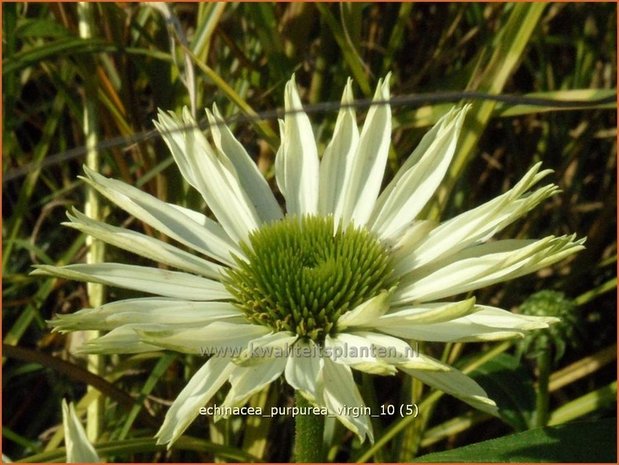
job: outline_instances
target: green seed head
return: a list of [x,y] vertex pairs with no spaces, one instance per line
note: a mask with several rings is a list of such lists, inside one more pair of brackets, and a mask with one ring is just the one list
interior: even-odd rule
[[527,298],[520,308],[521,313],[526,315],[543,316],[552,316],[560,318],[560,322],[552,325],[548,328],[531,333],[520,343],[520,353],[526,353],[533,358],[538,356],[540,352],[551,350],[554,345],[555,362],[559,361],[564,354],[568,345],[575,347],[579,344],[580,337],[579,328],[583,325],[580,320],[577,306],[561,292],[549,290],[544,290],[536,293]]
[[249,321],[267,326],[277,331],[287,330],[320,343],[334,328],[338,318],[344,313],[394,285],[392,263],[387,249],[369,231],[351,226],[334,228],[333,217],[306,216],[302,218],[290,217],[264,226],[250,235],[248,244],[240,244],[247,259],[234,258],[238,267],[227,271],[224,282],[236,303],[244,312]]

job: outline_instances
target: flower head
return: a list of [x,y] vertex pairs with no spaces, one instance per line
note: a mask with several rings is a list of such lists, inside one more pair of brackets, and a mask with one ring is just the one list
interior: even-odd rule
[[41,266],[37,272],[147,292],[156,296],[123,300],[59,317],[52,323],[57,330],[96,329],[110,332],[86,345],[86,352],[127,353],[166,349],[192,354],[212,354],[208,361],[197,371],[172,405],[158,434],[159,442],[172,444],[192,422],[199,410],[227,381],[231,385],[223,406],[237,406],[281,376],[312,403],[325,408],[362,439],[373,436],[368,416],[350,416],[344,407],[365,405],[353,378],[352,369],[384,376],[404,372],[485,412],[496,413],[496,406],[477,383],[453,367],[411,349],[411,341],[485,341],[523,336],[529,330],[548,327],[556,318],[520,315],[477,303],[474,298],[456,301],[447,298],[541,269],[582,248],[582,241],[569,237],[547,237],[540,240],[487,240],[557,191],[556,185],[533,187],[551,172],[535,165],[511,190],[478,207],[439,224],[418,217],[446,175],[468,107],[451,110],[431,129],[385,189],[380,193],[390,142],[391,120],[388,79],[379,82],[373,104],[360,131],[357,127],[350,80],[345,88],[332,139],[320,159],[312,129],[292,79],[285,89],[286,117],[280,122],[281,144],[275,160],[275,177],[286,204],[282,209],[265,179],[214,108],[210,113],[212,143],[207,140],[187,110],[181,117],[161,111],[157,125],[186,181],[200,193],[215,219],[157,199],[129,185],[86,169],[85,181],[124,210],[185,247],[176,246],[127,229],[111,226],[74,211],[67,225],[109,243],[179,270],[113,263],[59,267]]

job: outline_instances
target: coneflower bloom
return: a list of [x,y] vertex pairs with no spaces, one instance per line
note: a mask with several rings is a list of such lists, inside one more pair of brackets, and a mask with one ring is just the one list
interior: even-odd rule
[[37,273],[131,289],[155,296],[122,300],[58,317],[52,324],[59,331],[98,329],[109,333],[87,343],[83,350],[93,353],[132,353],[165,349],[191,354],[212,354],[174,401],[157,436],[160,443],[172,444],[197,416],[199,411],[227,381],[231,385],[222,407],[241,406],[255,393],[280,377],[313,404],[325,408],[362,439],[373,438],[369,416],[351,416],[345,407],[364,406],[352,369],[385,376],[402,371],[483,411],[496,413],[496,405],[476,382],[453,367],[410,349],[413,341],[486,341],[522,336],[531,329],[546,328],[555,318],[520,315],[476,302],[474,297],[456,301],[449,298],[545,268],[582,248],[582,240],[567,236],[528,240],[487,240],[557,191],[556,185],[535,186],[551,172],[535,164],[511,190],[472,210],[439,224],[419,217],[441,182],[454,155],[467,107],[450,111],[430,130],[384,190],[380,192],[390,145],[391,118],[388,81],[380,81],[361,131],[357,127],[350,80],[346,86],[332,138],[320,159],[310,120],[303,111],[293,77],[285,89],[285,118],[280,122],[281,144],[275,158],[275,178],[286,205],[282,207],[250,156],[225,125],[216,108],[208,112],[212,142],[208,141],[186,109],[181,117],[161,111],[156,124],[186,181],[200,193],[214,218],[160,200],[122,182],[86,169],[86,182],[125,211],[184,247],[174,245],[137,232],[96,221],[78,212],[71,213],[67,225],[103,241],[178,270],[118,263],[76,264],[61,267],[39,266]]

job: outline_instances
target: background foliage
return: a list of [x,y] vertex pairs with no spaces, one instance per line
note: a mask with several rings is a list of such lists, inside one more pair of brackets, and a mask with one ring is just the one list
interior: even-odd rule
[[[148,132],[140,139],[128,139],[151,129],[157,107],[178,112],[184,104],[200,110],[216,102],[224,115],[252,114],[283,107],[283,85],[294,72],[306,104],[338,100],[348,75],[355,79],[357,97],[369,97],[378,78],[392,71],[392,95],[467,90],[589,100],[613,95],[616,85],[616,5],[609,3],[570,4],[386,3],[324,4],[296,3],[210,3],[169,5],[169,9],[136,3],[92,3],[92,38],[80,37],[76,3],[3,3],[3,373],[3,454],[14,460],[63,460],[60,402],[63,397],[74,400],[82,412],[101,392],[104,429],[96,448],[111,461],[289,461],[293,422],[288,418],[236,418],[216,424],[200,418],[170,452],[154,445],[152,438],[169,404],[201,361],[169,352],[106,358],[102,376],[88,375],[84,361],[69,352],[80,343],[80,335],[51,334],[45,320],[89,305],[84,284],[29,277],[32,265],[82,262],[86,251],[84,236],[60,226],[67,208],[86,203],[84,184],[78,178],[84,158],[84,113],[87,108],[97,116],[94,133],[102,143],[97,155],[103,173],[138,186],[162,199],[202,209],[201,201],[183,182],[161,140]],[[603,458],[613,462],[616,445],[586,439],[600,434],[597,419],[616,417],[616,105],[595,105],[587,110],[500,104],[475,100],[455,162],[428,215],[445,219],[506,191],[538,160],[556,171],[551,178],[564,190],[505,232],[504,237],[537,237],[575,232],[588,238],[585,252],[537,275],[475,293],[480,301],[515,310],[534,292],[549,289],[563,293],[575,303],[571,329],[556,336],[553,343],[565,345],[565,355],[551,365],[548,425],[587,419],[578,445],[606,453]],[[420,418],[383,417],[375,422],[376,445],[360,444],[335,423],[327,432],[330,461],[407,461],[419,455],[453,449],[445,460],[484,460],[459,446],[503,436],[513,449],[510,435],[537,427],[540,363],[530,347],[510,343],[427,345],[424,350],[474,374],[501,406],[502,419],[492,419],[457,401],[399,377],[360,380],[369,405],[420,403]],[[387,179],[396,171],[423,134],[450,104],[397,105]],[[232,126],[263,172],[270,174],[278,141],[276,121],[259,117]],[[524,455],[524,460],[594,460],[598,455],[569,455],[575,429],[564,428],[531,431],[547,452]],[[251,399],[253,405],[288,405],[292,393],[278,384]],[[323,143],[334,126],[336,107],[310,116]],[[102,203],[102,217],[150,233],[147,227]],[[136,261],[134,256],[110,248],[105,251],[107,261]],[[569,430],[562,448],[544,448]],[[107,301],[126,295],[121,290],[106,289]],[[100,390],[86,393],[87,384]]]

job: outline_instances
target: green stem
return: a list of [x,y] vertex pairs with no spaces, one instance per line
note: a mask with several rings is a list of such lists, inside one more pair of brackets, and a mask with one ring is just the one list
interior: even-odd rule
[[[297,415],[295,419],[296,435],[295,439],[294,458],[297,463],[314,463],[323,461],[323,440],[324,418],[319,415],[307,414],[309,415]],[[299,408],[308,407],[312,405],[298,392],[296,392],[296,404]]]
[[[83,128],[87,150],[85,164],[94,171],[99,171],[99,154],[97,149],[98,137],[97,133],[98,119],[96,80],[96,74],[93,78],[85,83],[85,96],[83,120]],[[87,426],[86,430],[88,438],[91,442],[97,441],[103,430],[102,422],[104,406],[102,397],[98,397],[87,409]],[[81,38],[86,39],[92,38],[94,25],[93,6],[87,2],[78,2],[77,9],[79,24],[79,33]],[[104,261],[104,244],[100,241],[96,240],[89,236],[86,240],[88,251],[86,257],[86,263],[100,263]],[[85,214],[95,220],[99,220],[101,216],[99,199],[94,189],[89,187],[86,194]],[[102,305],[104,292],[103,285],[95,283],[87,283],[87,290],[90,307],[96,307]],[[103,355],[91,354],[88,358],[88,370],[97,375],[101,376],[104,372]],[[94,69],[96,65],[92,57],[85,57],[83,67]],[[100,335],[98,331],[86,331],[85,340],[91,340],[96,338]],[[93,390],[93,386],[88,386],[89,391]]]
[[535,425],[539,427],[547,426],[549,411],[549,382],[551,367],[551,351],[546,349],[541,351],[541,352],[537,357],[538,379],[538,384],[536,394],[536,418]]

